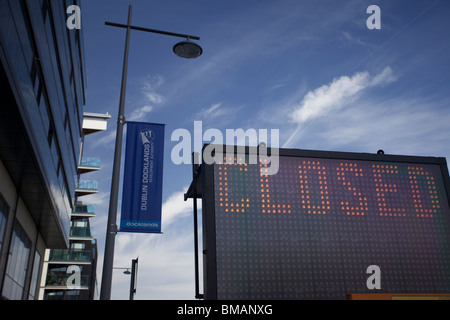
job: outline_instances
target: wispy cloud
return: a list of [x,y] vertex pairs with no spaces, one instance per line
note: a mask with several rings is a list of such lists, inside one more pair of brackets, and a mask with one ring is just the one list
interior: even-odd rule
[[332,82],[307,93],[299,104],[291,114],[291,120],[299,126],[294,131],[290,136],[284,145],[286,147],[297,137],[302,125],[309,121],[325,115],[331,111],[342,108],[343,105],[358,97],[366,89],[373,87],[381,86],[392,82],[396,80],[391,67],[386,67],[382,72],[372,77],[367,71],[355,73],[353,76],[342,76],[339,78],[335,78]]
[[134,110],[128,120],[132,121],[139,120],[143,119],[149,113],[153,110],[153,106],[149,105],[146,105],[142,107]]
[[[306,118],[298,118],[295,126],[284,146],[297,146],[302,135],[309,138],[301,140],[301,147],[307,149],[332,150],[359,152],[375,152],[381,148],[388,154],[397,154],[450,157],[450,149],[441,147],[447,144],[445,139],[450,135],[450,128],[447,123],[450,113],[448,96],[439,94],[423,97],[420,92],[398,93],[392,96],[385,94],[381,95],[365,92],[367,88],[380,87],[397,79],[390,68],[386,68],[381,72],[373,76],[358,77],[354,76],[339,84],[343,86],[352,84],[357,89],[344,91],[349,95],[342,95],[334,94],[336,103],[340,102],[340,106],[324,104],[321,114],[310,113]],[[317,97],[322,97],[316,89],[307,94],[295,111],[299,110],[308,103],[313,104],[314,99],[305,99],[310,94],[315,93]],[[323,89],[323,96],[329,98],[333,93],[332,83],[336,86],[341,79],[337,79]],[[317,102],[315,106],[323,106]]]
[[[186,186],[180,191],[172,194],[164,203],[162,209],[162,223],[165,228],[169,226],[173,223],[182,218],[189,216],[192,211],[192,201],[184,201],[184,192],[189,188]],[[201,209],[201,202],[198,203],[198,208]]]
[[105,146],[113,146],[116,138],[116,131],[114,128],[113,130],[109,130],[99,139],[98,139],[91,143],[93,147],[96,147],[104,145]]
[[148,114],[155,110],[156,106],[163,104],[165,100],[164,96],[157,92],[158,90],[164,82],[163,76],[149,76],[142,82],[140,91],[143,97],[139,103],[141,105],[132,111],[131,115],[127,117],[127,120],[134,121],[144,121]]
[[355,44],[363,47],[367,49],[369,53],[371,53],[378,48],[375,44],[368,42],[363,41],[360,37],[352,35],[349,32],[345,31],[343,33],[342,31],[341,38],[345,41],[346,41],[350,44]]
[[345,149],[374,152],[378,149],[382,149],[391,154],[404,154],[434,156],[450,156],[449,148],[442,148],[450,132],[448,121],[450,111],[447,107],[449,98],[441,98],[427,99],[415,97],[407,97],[401,96],[388,99],[379,99],[360,100],[337,113],[333,114],[332,124],[330,126],[330,117],[325,118],[314,125],[308,127],[307,134],[312,137],[315,142],[309,146],[314,149],[319,145],[341,150]]
[[164,82],[163,77],[161,76],[149,76],[143,83],[143,85],[141,91],[142,93],[150,103],[159,104],[163,103],[164,99],[162,95],[158,94],[156,91]]
[[225,106],[223,102],[219,102],[212,104],[208,107],[202,109],[194,115],[194,120],[199,120],[203,121],[206,125],[206,127],[212,126],[216,128],[219,128],[231,123],[235,120],[236,116],[241,108],[239,105],[238,107],[232,106]]
[[212,104],[209,108],[205,108],[200,111],[197,115],[198,116],[205,119],[213,119],[224,114],[224,109],[221,109],[222,103],[220,102],[221,103],[216,103]]
[[371,77],[368,72],[358,72],[351,77],[345,76],[333,80],[330,84],[322,86],[314,90],[307,93],[301,102],[298,108],[293,112],[292,117],[295,122],[302,124],[308,120],[316,118],[336,108],[340,108],[345,101],[353,97],[365,89],[368,88],[391,82],[395,79],[393,76],[392,71],[390,67],[386,67],[382,72],[374,77]]

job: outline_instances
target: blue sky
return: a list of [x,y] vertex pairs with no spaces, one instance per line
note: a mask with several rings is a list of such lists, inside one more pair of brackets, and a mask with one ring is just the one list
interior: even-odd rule
[[[194,299],[192,201],[184,202],[183,195],[191,180],[191,165],[173,165],[170,152],[178,143],[170,140],[172,132],[180,127],[193,133],[194,121],[202,121],[203,129],[216,128],[225,133],[225,129],[280,129],[280,146],[293,148],[375,153],[379,148],[390,154],[423,155],[449,157],[448,139],[450,132],[450,38],[449,1],[411,0],[380,1],[284,0],[207,1],[157,0],[91,0],[82,2],[82,27],[85,39],[87,82],[87,103],[84,111],[112,114],[108,130],[86,139],[85,156],[101,157],[102,171],[85,177],[100,180],[100,194],[82,199],[97,204],[97,216],[92,222],[99,245],[98,281],[100,286],[116,124],[126,30],[103,25],[105,21],[126,23],[129,3],[134,6],[133,25],[199,36],[204,52],[200,58],[193,60],[180,59],[172,53],[172,46],[183,39],[136,31],[132,31],[126,106],[126,120],[166,123],[166,138],[163,201],[163,235],[119,234],[116,239],[115,267],[130,266],[133,258],[140,257],[137,299]],[[114,273],[112,299],[128,299],[129,278],[117,269]],[[381,30],[369,30],[365,24],[370,15],[365,10],[373,3],[381,8]]]

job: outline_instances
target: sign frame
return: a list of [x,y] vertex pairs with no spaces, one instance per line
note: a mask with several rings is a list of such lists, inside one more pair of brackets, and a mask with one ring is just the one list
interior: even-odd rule
[[[203,275],[204,297],[207,300],[218,300],[217,269],[216,230],[215,196],[214,179],[214,168],[215,164],[202,163],[199,169],[197,179],[192,182],[196,184],[198,198],[202,198],[203,251]],[[439,166],[448,203],[450,207],[450,178],[446,159],[442,157],[436,157],[414,156],[379,154],[360,153],[325,151],[293,149],[285,149],[281,148],[277,150],[280,157],[291,157],[345,160],[387,162],[394,163],[404,163],[430,165],[435,165]],[[244,150],[246,155],[258,155],[258,147],[240,147],[234,146],[234,155],[238,154]],[[227,145],[214,145],[214,150],[223,150],[223,155],[226,155],[227,149]],[[193,185],[191,184],[187,194],[188,196],[192,191]],[[267,148],[269,157],[271,153],[271,148]],[[345,299],[345,295],[341,298]]]

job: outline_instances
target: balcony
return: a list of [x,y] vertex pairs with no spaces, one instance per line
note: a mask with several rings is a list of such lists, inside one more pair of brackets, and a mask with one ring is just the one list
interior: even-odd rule
[[96,171],[100,170],[100,159],[96,158],[83,158],[82,157],[81,162],[78,167],[78,172],[81,174]]
[[69,240],[72,241],[80,240],[83,241],[91,241],[95,238],[93,238],[92,228],[86,227],[71,227],[70,231]]
[[44,300],[49,300],[53,301],[58,300],[80,300],[81,292],[76,290],[72,291],[52,291],[50,290],[45,292],[45,295]]
[[108,114],[104,114],[90,113],[85,112],[84,114],[83,123],[82,128],[83,126],[83,133],[86,135],[102,131],[105,131],[107,128],[107,122],[111,117],[112,116]]
[[92,180],[81,180],[77,183],[75,191],[77,196],[82,196],[87,195],[94,194],[98,193],[98,181]]
[[72,216],[79,217],[95,217],[96,215],[96,206],[94,205],[88,205],[78,204],[80,205],[75,205],[74,210],[73,208]]
[[74,249],[70,250],[66,249],[51,249],[49,257],[49,263],[56,264],[74,264],[78,265],[85,264],[91,264],[91,252],[88,250],[78,250]]
[[62,272],[56,272],[50,271],[47,276],[45,289],[48,290],[89,290],[89,276],[83,275],[80,276],[80,286],[75,287],[72,285],[68,286],[67,282],[70,275]]

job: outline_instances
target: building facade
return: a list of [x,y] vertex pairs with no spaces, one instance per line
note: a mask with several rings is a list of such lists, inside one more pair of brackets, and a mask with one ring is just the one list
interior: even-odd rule
[[41,277],[47,248],[68,250],[74,226],[71,214],[77,211],[77,187],[83,125],[83,107],[85,103],[85,79],[83,37],[81,30],[66,28],[66,8],[71,5],[80,5],[78,0],[0,0],[0,298],[13,300],[38,298]]
[[75,190],[75,204],[71,216],[71,224],[68,249],[46,249],[39,295],[39,300],[92,300],[96,297],[97,289],[96,272],[98,251],[97,242],[93,235],[90,220],[96,216],[95,205],[82,202],[84,196],[98,193],[98,182],[94,180],[84,180],[83,175],[100,170],[100,159],[96,158],[85,157],[83,151],[87,135],[107,130],[107,120],[112,117],[108,114],[84,113],[80,156],[78,164],[76,189]]

